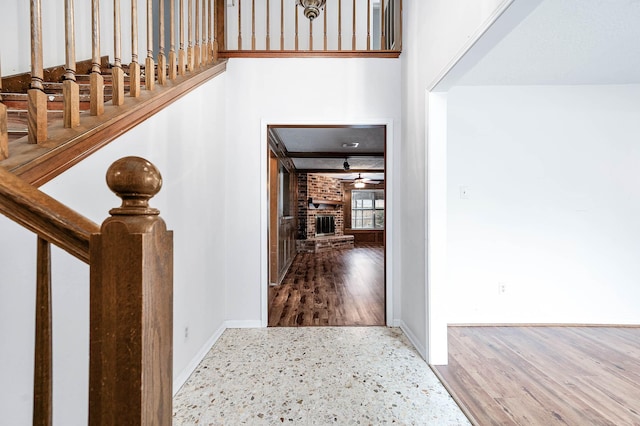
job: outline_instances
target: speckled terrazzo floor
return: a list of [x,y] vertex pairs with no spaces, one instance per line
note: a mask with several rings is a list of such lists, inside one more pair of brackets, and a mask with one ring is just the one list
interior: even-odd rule
[[387,424],[410,425],[469,425],[468,421],[426,364],[399,329],[380,327],[334,327],[318,328],[301,328],[229,329],[223,334],[174,399],[173,425],[277,425],[281,424],[302,425],[376,425]]

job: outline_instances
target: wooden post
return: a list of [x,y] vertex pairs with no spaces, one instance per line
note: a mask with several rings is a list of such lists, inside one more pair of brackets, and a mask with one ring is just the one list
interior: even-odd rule
[[138,51],[138,0],[131,0],[131,39],[132,59],[129,67],[130,85],[130,97],[139,97],[140,91],[141,78]]
[[63,119],[64,128],[71,128],[79,126],[80,122],[79,99],[79,87],[76,81],[75,32],[74,27],[74,5],[73,0],[65,0],[65,52],[66,60],[65,73],[63,77],[63,100],[64,104]]
[[124,103],[124,72],[121,63],[121,30],[120,7],[120,0],[114,0],[114,65],[112,71],[112,105],[119,106]]
[[143,425],[170,426],[172,421],[172,333],[173,237],[156,209],[149,207],[148,200],[160,191],[162,182],[161,175],[153,164],[139,157],[127,157],[114,162],[107,172],[107,184],[122,200],[122,206],[110,211],[111,216],[103,222],[100,233],[92,235],[90,245],[90,361],[89,384],[89,426]]
[[38,237],[37,244],[37,256],[36,317],[34,369],[33,425],[43,426],[52,425],[52,332],[51,289],[51,262],[50,245],[48,241]]
[[28,91],[28,137],[29,143],[37,144],[46,141],[48,137],[47,130],[47,97],[44,91],[43,80],[44,76],[43,65],[42,24],[41,0],[30,0],[31,27],[31,79],[30,88]]
[[8,125],[7,108],[2,102],[2,72],[1,61],[0,64],[0,161],[9,158],[8,139]]
[[153,90],[155,86],[155,62],[153,54],[153,0],[147,0],[147,29],[146,27],[147,35],[147,54],[145,62],[145,86],[146,90]]
[[90,114],[95,117],[104,113],[104,82],[101,73],[100,44],[100,29],[99,6],[99,0],[92,0],[92,64],[90,78]]

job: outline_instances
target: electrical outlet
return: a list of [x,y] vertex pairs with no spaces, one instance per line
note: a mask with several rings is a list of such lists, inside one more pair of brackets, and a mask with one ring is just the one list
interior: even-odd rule
[[502,282],[499,282],[498,285],[498,294],[502,295],[506,293],[506,284]]

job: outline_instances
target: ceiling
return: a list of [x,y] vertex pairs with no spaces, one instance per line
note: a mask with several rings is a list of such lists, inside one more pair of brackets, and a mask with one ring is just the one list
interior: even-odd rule
[[[463,76],[455,83],[459,85],[519,85],[640,84],[640,0],[543,0],[533,11],[518,24]],[[531,0],[515,0],[514,6]]]
[[[352,180],[361,174],[363,178],[374,180],[384,180],[384,164],[385,138],[386,128],[382,125],[334,126],[283,126],[271,125],[269,129],[270,137],[280,151],[293,162],[295,169],[300,172],[317,173],[335,177],[345,180]],[[344,161],[349,163],[349,171],[344,170]]]

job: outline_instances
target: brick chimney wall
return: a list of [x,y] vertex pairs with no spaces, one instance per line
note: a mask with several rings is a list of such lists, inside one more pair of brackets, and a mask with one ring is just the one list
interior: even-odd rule
[[321,199],[335,201],[343,201],[343,189],[342,182],[338,179],[328,177],[315,174],[300,174],[298,178],[298,194],[299,230],[298,235],[299,239],[314,238],[316,232],[315,225],[315,215],[330,215],[334,216],[335,226],[335,235],[344,235],[344,219],[343,206],[341,205],[317,209],[313,205],[309,209],[308,198]]

